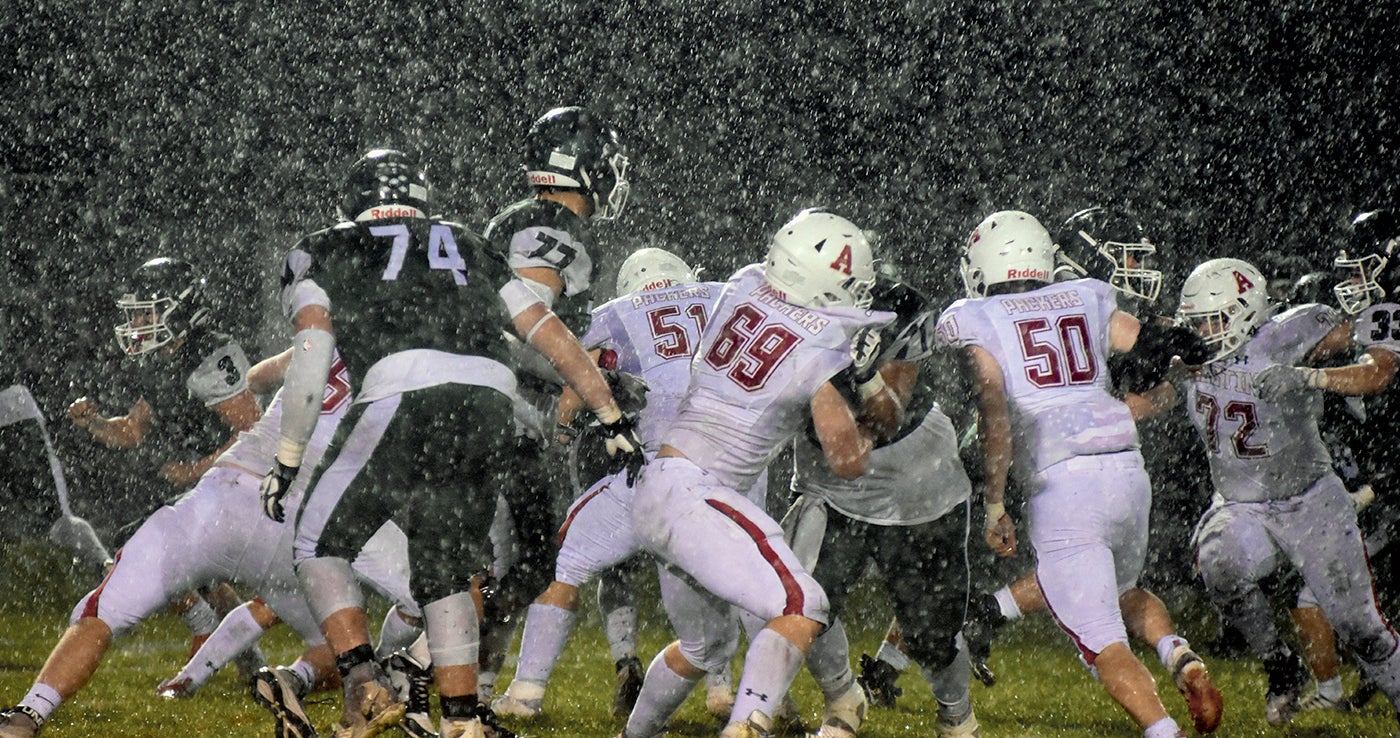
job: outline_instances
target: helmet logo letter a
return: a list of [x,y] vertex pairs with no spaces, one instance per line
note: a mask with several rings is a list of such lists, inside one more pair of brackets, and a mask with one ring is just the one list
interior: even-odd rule
[[1251,280],[1250,280],[1238,270],[1234,270],[1233,275],[1235,279],[1239,293],[1242,294],[1255,286]]
[[830,264],[830,268],[841,272],[848,276],[852,275],[852,256],[850,244],[845,244],[839,256]]

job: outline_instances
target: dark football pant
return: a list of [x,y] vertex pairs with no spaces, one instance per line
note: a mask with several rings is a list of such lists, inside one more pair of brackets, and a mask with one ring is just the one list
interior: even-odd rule
[[900,625],[902,637],[910,656],[931,673],[942,669],[952,662],[957,652],[955,639],[965,619],[969,588],[969,569],[967,561],[968,507],[966,501],[932,522],[908,526],[887,526],[855,521],[831,509],[819,560],[812,574],[828,595],[833,619],[841,613],[853,585],[871,559],[876,564]]
[[471,575],[488,567],[493,557],[489,533],[495,509],[497,492],[510,471],[513,429],[511,399],[490,387],[456,384],[443,384],[352,407],[341,423],[309,488],[309,500],[329,468],[350,469],[348,482],[317,539],[316,556],[351,559],[383,523],[392,519],[408,537],[412,594],[419,603],[431,603],[455,593],[469,591]]

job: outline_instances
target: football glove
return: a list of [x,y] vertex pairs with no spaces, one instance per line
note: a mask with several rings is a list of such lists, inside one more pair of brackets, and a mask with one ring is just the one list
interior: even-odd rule
[[877,328],[866,328],[857,333],[853,339],[851,348],[852,366],[852,381],[858,387],[873,378],[877,371],[878,360],[881,352],[881,331]]
[[1285,395],[1314,385],[1309,382],[1313,374],[1321,371],[1316,369],[1274,364],[1265,368],[1255,376],[1253,384],[1255,394],[1262,400],[1273,402]]
[[604,441],[607,452],[612,461],[611,468],[615,471],[625,471],[624,481],[629,485],[634,482],[638,473],[645,462],[642,443],[637,435],[635,416],[625,414],[612,423],[600,423],[599,428],[600,434]]
[[260,488],[260,497],[263,510],[268,517],[278,522],[285,522],[284,499],[291,487],[299,470],[299,466],[289,466],[284,464],[279,460],[274,460],[274,467],[264,476]]
[[614,399],[624,414],[636,415],[646,406],[646,395],[650,388],[648,383],[638,375],[616,370],[601,370],[608,384]]

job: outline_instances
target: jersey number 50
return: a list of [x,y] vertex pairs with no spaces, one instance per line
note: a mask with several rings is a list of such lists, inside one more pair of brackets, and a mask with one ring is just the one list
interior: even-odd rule
[[1091,384],[1098,378],[1098,365],[1090,344],[1090,331],[1086,317],[1080,314],[1057,317],[1053,326],[1047,318],[1037,318],[1018,321],[1014,324],[1020,339],[1020,344],[1026,364],[1024,370],[1027,378],[1035,387],[1044,388]]
[[749,302],[737,307],[732,316],[723,324],[716,339],[704,358],[709,366],[720,371],[728,369],[727,376],[746,391],[756,391],[764,386],[772,373],[803,339],[781,323],[765,325],[767,314]]

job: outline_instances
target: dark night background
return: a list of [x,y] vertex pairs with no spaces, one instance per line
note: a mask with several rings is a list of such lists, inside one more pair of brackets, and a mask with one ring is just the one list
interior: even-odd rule
[[[111,332],[120,317],[112,303],[122,279],[146,257],[181,254],[206,270],[223,320],[257,359],[285,343],[273,289],[281,253],[299,234],[330,224],[341,172],[366,148],[383,144],[415,149],[429,162],[442,213],[480,227],[497,208],[525,194],[518,168],[520,138],[532,119],[556,104],[585,104],[605,113],[622,133],[632,161],[633,200],[622,221],[597,233],[612,260],[644,244],[671,248],[717,277],[762,255],[768,233],[800,207],[824,203],[879,234],[881,251],[942,305],[961,295],[956,266],[964,235],[985,215],[997,209],[1027,209],[1051,226],[1087,204],[1122,205],[1136,209],[1167,260],[1161,311],[1172,312],[1181,281],[1194,263],[1221,255],[1256,259],[1268,273],[1292,276],[1327,265],[1351,214],[1395,195],[1397,4],[1366,2],[976,2],[488,2],[470,5],[350,3],[324,11],[318,3],[33,2],[0,10],[8,72],[0,115],[0,387],[23,382],[39,397],[86,513],[97,514],[112,466],[63,415],[68,402],[84,393],[114,398],[123,370]],[[1,492],[11,508],[34,509],[33,446],[0,434]],[[1183,482],[1179,511],[1159,520],[1178,544],[1207,493]]]

